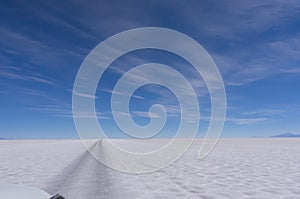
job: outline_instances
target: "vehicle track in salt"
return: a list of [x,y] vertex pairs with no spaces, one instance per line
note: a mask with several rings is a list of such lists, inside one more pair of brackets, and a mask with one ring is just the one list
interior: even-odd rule
[[[94,199],[119,198],[122,193],[122,189],[119,185],[118,187],[116,182],[122,183],[122,173],[113,170],[105,166],[98,161],[87,151],[82,154],[75,160],[61,171],[61,173],[54,177],[52,179],[48,184],[46,191],[52,194],[59,193],[67,199]],[[90,150],[101,152],[101,140],[96,142],[91,146]]]

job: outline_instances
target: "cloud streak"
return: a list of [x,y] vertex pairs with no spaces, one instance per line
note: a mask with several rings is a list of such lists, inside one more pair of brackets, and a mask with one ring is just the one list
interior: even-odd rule
[[226,121],[240,125],[251,125],[261,123],[269,119],[267,118],[226,118]]
[[[60,117],[64,117],[71,118],[75,117],[80,118],[95,118],[94,113],[90,112],[86,112],[80,111],[82,112],[72,112],[72,109],[70,108],[65,108],[60,106],[52,105],[39,105],[41,106],[32,107],[28,108],[28,110],[42,112],[49,113],[55,116]],[[111,117],[110,115],[103,112],[96,112],[96,118],[99,119],[111,119]]]
[[[8,66],[6,67],[1,67],[2,69],[0,72],[0,76],[4,78],[15,80],[31,81],[40,83],[47,84],[53,86],[55,85],[54,82],[42,76],[41,74],[35,73],[31,75],[22,73],[22,71],[20,68],[12,66]],[[8,69],[10,70],[7,70]]]

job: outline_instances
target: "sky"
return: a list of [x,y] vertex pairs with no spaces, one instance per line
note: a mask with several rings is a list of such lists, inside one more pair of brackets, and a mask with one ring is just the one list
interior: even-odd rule
[[[162,27],[182,32],[195,40],[203,46],[215,62],[223,78],[227,99],[227,118],[222,133],[222,137],[266,137],[287,132],[300,133],[299,119],[300,115],[300,3],[296,0],[268,0],[262,1],[254,0],[236,1],[232,0],[204,1],[85,1],[78,0],[53,1],[0,1],[0,16],[1,20],[0,37],[0,138],[15,139],[48,139],[78,138],[72,114],[72,90],[76,75],[83,61],[92,49],[109,37],[126,30],[144,27]],[[191,82],[198,98],[201,118],[198,135],[203,136],[208,127],[211,107],[209,94],[201,76],[197,75],[192,66],[185,60],[169,52],[152,49],[145,49],[128,53],[114,61],[101,78],[94,97],[98,119],[110,138],[124,137],[115,123],[111,111],[110,102],[114,86],[123,73],[138,65],[153,62],[169,65],[180,72]],[[149,122],[148,110],[152,104],[158,103],[164,105],[169,116],[160,137],[169,137],[174,134],[180,120],[180,108],[175,95],[168,89],[161,86],[151,84],[139,88],[130,99],[130,115],[138,125],[146,126]],[[82,113],[82,117],[90,117],[89,113]]]

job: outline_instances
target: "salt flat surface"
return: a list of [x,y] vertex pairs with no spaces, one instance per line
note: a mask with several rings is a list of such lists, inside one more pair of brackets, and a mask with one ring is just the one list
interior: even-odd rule
[[[91,157],[77,140],[28,141],[0,141],[0,183],[21,183],[41,188],[52,194],[59,192],[67,198],[78,199],[110,198],[114,199],[123,198],[219,198],[283,198],[300,199],[300,139],[279,139],[221,139],[211,154],[202,160],[196,158],[202,141],[198,139],[184,156],[170,166],[155,172],[144,174],[131,174],[120,172],[107,168]],[[124,146],[134,147],[134,141],[121,141]],[[98,145],[94,150],[102,150]],[[145,148],[151,149],[153,143]],[[157,145],[161,146],[161,141],[157,141]],[[97,141],[91,141],[91,145]]]

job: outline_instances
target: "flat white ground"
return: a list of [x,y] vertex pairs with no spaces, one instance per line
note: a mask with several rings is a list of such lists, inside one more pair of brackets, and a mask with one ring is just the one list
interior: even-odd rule
[[68,199],[91,199],[106,198],[110,199],[155,198],[249,198],[271,198],[287,198],[300,199],[300,139],[221,139],[211,154],[203,160],[197,158],[199,148],[202,140],[197,140],[184,156],[168,167],[158,171],[146,174],[128,174],[109,169],[99,163],[86,152],[78,140],[27,141],[0,141],[0,182],[7,183],[21,183],[41,188],[52,194],[59,192]]

